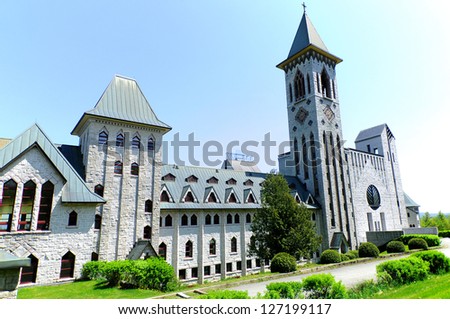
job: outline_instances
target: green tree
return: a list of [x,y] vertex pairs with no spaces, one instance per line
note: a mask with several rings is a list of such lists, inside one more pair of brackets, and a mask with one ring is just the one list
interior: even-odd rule
[[255,214],[251,227],[251,229],[254,235],[249,246],[249,254],[263,259],[272,259],[274,255],[280,252],[285,252],[294,256],[298,259],[301,257],[310,258],[312,253],[317,250],[321,242],[321,238],[317,235],[315,226],[311,219],[311,211],[306,208],[303,204],[298,204],[291,194],[287,182],[281,175],[275,174],[269,174],[263,184],[261,195],[261,207]]
[[450,228],[450,215],[446,215],[441,212],[440,212],[435,216],[431,216],[427,211],[422,218],[421,216],[421,227],[436,227],[440,230],[449,230]]

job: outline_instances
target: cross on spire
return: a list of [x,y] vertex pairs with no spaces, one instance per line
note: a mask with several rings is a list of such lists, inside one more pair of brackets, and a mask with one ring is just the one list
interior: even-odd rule
[[306,13],[306,7],[307,7],[304,1],[302,5],[303,7],[305,15]]

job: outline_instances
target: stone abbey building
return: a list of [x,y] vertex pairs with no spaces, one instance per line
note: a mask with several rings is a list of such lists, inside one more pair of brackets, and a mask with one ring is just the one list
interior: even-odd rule
[[[0,139],[0,249],[21,258],[30,257],[32,266],[22,269],[21,283],[51,283],[79,277],[83,263],[93,260],[137,259],[158,254],[174,267],[180,279],[199,282],[258,271],[266,262],[247,256],[247,247],[252,235],[250,228],[254,214],[260,206],[260,190],[266,175],[253,168],[245,168],[237,162],[228,159],[222,169],[168,165],[162,165],[162,139],[171,128],[157,117],[135,80],[115,75],[93,109],[85,111],[70,134],[80,137],[78,146],[54,144],[38,125],[34,125],[14,139]],[[388,231],[418,226],[417,205],[403,192],[394,135],[386,124],[360,131],[353,148],[343,148],[342,124],[336,78],[336,65],[343,60],[329,52],[308,17],[304,14],[287,58],[277,66],[285,73],[289,135],[292,142],[291,152],[279,156],[279,169],[288,182],[294,198],[312,210],[312,217],[323,240],[322,249],[331,248],[343,251],[355,248],[367,239],[367,232]]]

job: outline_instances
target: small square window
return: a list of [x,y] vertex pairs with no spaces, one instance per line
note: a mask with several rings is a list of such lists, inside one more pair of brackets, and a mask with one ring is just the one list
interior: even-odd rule
[[204,266],[204,275],[206,276],[210,276],[211,274],[211,267],[209,266]]
[[215,274],[221,274],[221,264],[216,264],[215,267]]

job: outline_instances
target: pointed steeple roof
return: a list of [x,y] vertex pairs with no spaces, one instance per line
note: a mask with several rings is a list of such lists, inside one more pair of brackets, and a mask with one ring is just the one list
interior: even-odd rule
[[171,127],[158,119],[144,95],[135,80],[121,76],[116,75],[112,80],[93,109],[85,112],[80,120],[72,132],[72,134],[76,134],[84,122],[88,117],[100,117],[140,124],[149,125],[160,128],[166,131],[170,131]]
[[286,64],[297,57],[305,53],[310,50],[315,51],[331,59],[337,63],[343,62],[341,61],[343,60],[331,54],[326,46],[306,13],[305,11],[299,26],[292,45],[288,55],[287,59],[280,63],[277,67],[283,69]]

